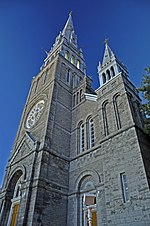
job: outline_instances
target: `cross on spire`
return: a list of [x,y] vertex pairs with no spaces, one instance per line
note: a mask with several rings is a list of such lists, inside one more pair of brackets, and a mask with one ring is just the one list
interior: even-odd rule
[[107,46],[108,44],[108,42],[109,38],[105,38],[104,42]]

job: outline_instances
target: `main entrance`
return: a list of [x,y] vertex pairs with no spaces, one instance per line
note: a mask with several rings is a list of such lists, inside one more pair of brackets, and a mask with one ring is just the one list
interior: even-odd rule
[[97,218],[96,203],[96,196],[93,194],[84,194],[83,200],[83,204],[84,218],[84,226],[98,226],[97,222]]

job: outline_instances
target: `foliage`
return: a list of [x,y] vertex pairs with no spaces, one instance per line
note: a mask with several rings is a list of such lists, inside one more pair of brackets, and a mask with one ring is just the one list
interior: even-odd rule
[[146,69],[145,67],[145,72],[146,72],[143,76],[141,87],[140,86],[139,91],[141,91],[144,99],[144,105],[143,103],[142,108],[146,117],[145,120],[145,128],[144,128],[146,133],[150,135],[150,67],[149,65]]

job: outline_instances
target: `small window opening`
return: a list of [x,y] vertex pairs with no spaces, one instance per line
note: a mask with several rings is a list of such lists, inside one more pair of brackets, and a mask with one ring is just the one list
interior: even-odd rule
[[127,177],[125,173],[121,173],[120,175],[121,183],[122,192],[124,204],[125,203],[128,201],[129,201],[129,193],[128,188]]
[[104,72],[102,75],[103,84],[106,83],[106,76]]
[[81,61],[77,60],[77,68],[80,69],[80,62]]

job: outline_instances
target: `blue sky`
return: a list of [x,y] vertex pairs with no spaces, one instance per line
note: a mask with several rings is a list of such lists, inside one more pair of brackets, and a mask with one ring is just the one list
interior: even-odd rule
[[78,37],[79,46],[82,47],[86,61],[87,67],[87,74],[93,78],[93,87],[98,88],[98,78],[97,71],[98,61],[102,59],[104,48],[104,38],[109,37],[109,45],[117,56],[128,68],[131,81],[139,88],[145,67],[150,65],[150,4],[149,0],[92,0],[82,0],[39,0],[35,1],[23,0],[0,0],[0,79],[1,77],[0,88],[1,105],[0,112],[0,185],[2,182],[3,176],[10,152],[11,151],[23,109],[32,79],[38,72],[42,64],[46,54],[41,50],[41,46],[48,51],[54,42],[55,38],[63,28],[66,21],[71,10],[73,11],[73,18],[75,30]]

